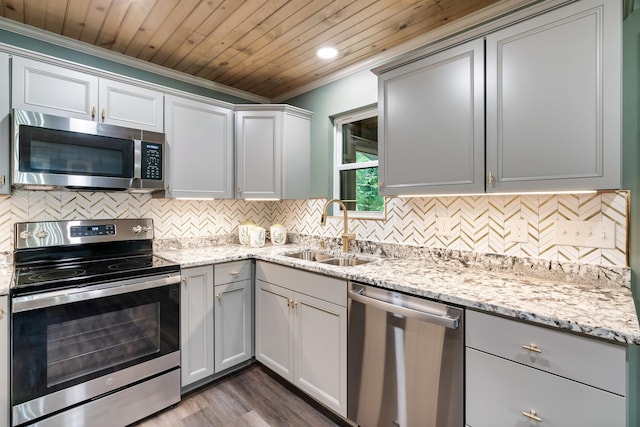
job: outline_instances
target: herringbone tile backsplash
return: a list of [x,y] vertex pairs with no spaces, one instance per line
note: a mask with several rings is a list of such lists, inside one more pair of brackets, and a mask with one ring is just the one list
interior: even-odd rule
[[[613,266],[626,266],[627,252],[627,212],[628,194],[624,192],[591,194],[531,195],[406,198],[392,198],[387,200],[385,220],[350,219],[350,231],[357,233],[357,239],[477,252],[570,261]],[[0,252],[11,252],[13,248],[13,223],[27,221],[148,217],[154,218],[156,239],[174,239],[211,236],[236,232],[239,223],[248,219],[266,227],[276,222],[284,223],[290,232],[327,237],[339,237],[342,231],[342,217],[329,218],[326,228],[318,225],[325,199],[272,202],[248,202],[240,200],[197,201],[153,198],[149,195],[116,193],[51,191],[14,191],[13,195],[0,197]],[[612,249],[598,249],[556,245],[554,224],[558,219],[588,221],[613,221],[616,225],[616,247]],[[518,219],[525,219],[528,225],[528,238],[526,243],[509,242],[506,231],[510,222]],[[437,233],[435,224],[438,217],[450,217],[452,232],[448,238]]]

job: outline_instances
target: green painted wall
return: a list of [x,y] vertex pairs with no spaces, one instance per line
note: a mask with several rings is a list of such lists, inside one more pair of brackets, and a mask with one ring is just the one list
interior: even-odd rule
[[330,197],[332,193],[333,147],[333,130],[332,117],[339,114],[368,106],[377,102],[377,77],[368,70],[364,70],[285,101],[287,103],[313,112],[311,124],[311,197]]
[[0,43],[2,43],[45,54],[62,59],[104,70],[129,77],[150,82],[175,89],[231,103],[255,103],[244,99],[170,78],[133,67],[108,60],[71,49],[35,39],[4,30],[0,30]]
[[[623,187],[630,189],[630,213],[629,217],[630,233],[629,256],[630,262],[632,287],[637,309],[640,301],[640,285],[638,281],[640,270],[640,136],[639,128],[640,116],[640,42],[640,11],[636,5],[636,10],[626,18],[623,24],[623,147]],[[640,350],[638,346],[633,346],[629,353],[629,371],[630,385],[628,402],[629,426],[640,426],[640,405],[638,405],[640,394]]]

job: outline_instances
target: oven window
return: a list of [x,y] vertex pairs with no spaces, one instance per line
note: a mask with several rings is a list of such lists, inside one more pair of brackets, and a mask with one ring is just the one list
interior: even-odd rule
[[72,320],[47,326],[47,386],[49,387],[91,374],[95,372],[152,354],[160,351],[160,307],[158,302]]
[[11,326],[12,354],[12,390],[11,397],[13,405],[20,404],[93,379],[97,378],[179,351],[180,309],[180,288],[177,284],[143,290],[13,313]]

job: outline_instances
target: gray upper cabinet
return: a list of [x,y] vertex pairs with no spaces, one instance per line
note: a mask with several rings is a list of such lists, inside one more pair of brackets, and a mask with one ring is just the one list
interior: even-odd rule
[[587,190],[620,188],[621,184],[621,5],[621,1],[582,0],[490,34],[486,38],[487,84],[487,191]]
[[166,94],[165,98],[166,122],[166,133],[169,161],[167,197],[210,198],[233,198],[234,191],[233,168],[233,113],[232,106],[226,107],[201,101]]
[[10,97],[10,82],[9,75],[10,71],[9,56],[5,53],[0,52],[0,194],[10,194],[10,166],[11,128]]
[[236,198],[245,199],[307,199],[310,194],[310,112],[286,105],[261,104],[257,105],[236,105]]
[[379,141],[381,152],[379,167],[380,171],[380,195],[393,195],[428,194],[464,192],[484,192],[484,52],[482,40],[475,40],[395,68],[385,67],[374,70],[379,76]]

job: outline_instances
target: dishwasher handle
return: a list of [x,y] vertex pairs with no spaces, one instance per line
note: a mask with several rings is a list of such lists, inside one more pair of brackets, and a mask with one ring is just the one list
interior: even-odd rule
[[372,298],[362,294],[362,289],[358,290],[348,290],[348,297],[354,301],[375,307],[391,313],[437,325],[456,330],[459,326],[460,315],[456,309],[454,315],[450,315],[451,310],[444,316],[439,315],[412,309],[383,301],[375,298]]

